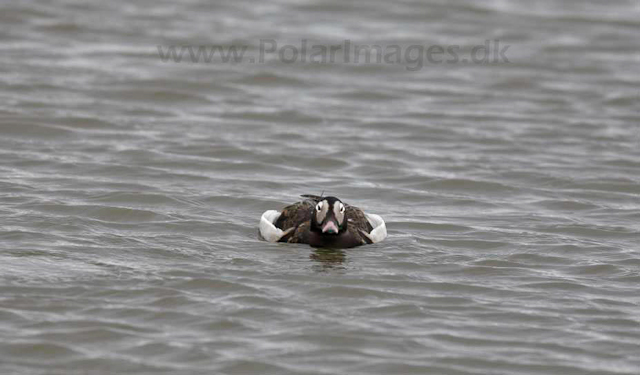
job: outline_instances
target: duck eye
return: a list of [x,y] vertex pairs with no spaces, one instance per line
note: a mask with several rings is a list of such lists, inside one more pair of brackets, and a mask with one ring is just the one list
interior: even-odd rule
[[340,205],[340,212],[343,213],[344,213],[345,209],[345,207],[341,202]]
[[319,211],[323,210],[322,209],[322,205],[323,206],[322,202],[319,202],[316,206],[316,210]]

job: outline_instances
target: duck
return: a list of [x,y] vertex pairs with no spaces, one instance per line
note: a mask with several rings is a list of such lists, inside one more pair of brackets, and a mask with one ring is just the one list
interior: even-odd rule
[[300,196],[306,199],[284,207],[281,211],[273,210],[268,210],[261,216],[259,228],[261,238],[269,242],[279,242],[308,244],[313,247],[322,248],[350,248],[380,242],[387,237],[386,225],[384,221],[379,215],[371,214],[366,214],[359,208],[345,203],[337,197],[305,194]]

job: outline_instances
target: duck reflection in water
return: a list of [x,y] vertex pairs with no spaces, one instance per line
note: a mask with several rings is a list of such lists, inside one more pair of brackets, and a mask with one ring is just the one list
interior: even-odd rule
[[343,250],[337,249],[318,248],[313,250],[310,255],[310,259],[319,262],[313,268],[319,271],[326,271],[336,269],[345,269],[344,263],[346,260],[346,255]]

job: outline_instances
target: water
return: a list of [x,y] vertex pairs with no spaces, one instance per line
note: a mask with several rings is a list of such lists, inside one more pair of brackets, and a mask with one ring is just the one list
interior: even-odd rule
[[[9,1],[0,5],[0,364],[2,374],[599,374],[640,374],[640,248],[640,59],[640,8],[636,1],[443,1],[363,2],[280,1],[257,5],[247,1],[209,2],[195,0],[85,3],[81,1]],[[408,63],[289,63],[271,55],[262,63],[162,62],[157,47],[192,45],[248,46],[247,55],[258,56],[261,38],[281,45],[302,43],[391,45],[460,46],[461,58],[486,40],[509,44],[506,63],[425,63],[421,70]],[[340,251],[258,241],[257,226],[261,212],[294,202],[299,194],[324,192],[386,218],[389,238],[380,244]]]

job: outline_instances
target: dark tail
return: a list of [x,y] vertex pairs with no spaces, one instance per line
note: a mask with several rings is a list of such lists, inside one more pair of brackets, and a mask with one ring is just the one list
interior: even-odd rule
[[311,199],[317,202],[321,201],[323,198],[323,196],[320,196],[308,194],[304,194],[300,197],[307,198]]

